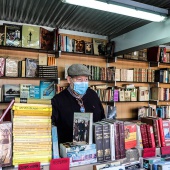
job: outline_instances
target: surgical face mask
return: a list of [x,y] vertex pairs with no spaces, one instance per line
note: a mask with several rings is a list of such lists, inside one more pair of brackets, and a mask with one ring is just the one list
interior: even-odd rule
[[88,88],[88,82],[74,82],[73,85],[73,89],[76,93],[80,95],[84,95],[86,92]]

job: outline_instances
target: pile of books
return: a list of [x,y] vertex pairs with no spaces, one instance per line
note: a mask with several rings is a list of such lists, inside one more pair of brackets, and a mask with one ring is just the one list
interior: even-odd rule
[[52,158],[52,154],[51,147],[52,149],[51,130],[51,122],[52,106],[49,104],[39,104],[19,103],[14,103],[14,104],[12,108],[14,117],[13,118],[13,165],[16,166],[19,164],[34,162],[47,163],[49,163]]

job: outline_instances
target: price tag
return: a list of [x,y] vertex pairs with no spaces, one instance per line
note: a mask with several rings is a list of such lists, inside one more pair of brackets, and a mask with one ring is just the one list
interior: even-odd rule
[[155,157],[156,155],[156,149],[154,148],[144,148],[143,151],[143,158],[150,157]]
[[70,158],[60,158],[56,159],[52,159],[50,162],[50,170],[69,170]]
[[20,164],[18,166],[18,170],[40,170],[40,162],[36,162],[34,163]]

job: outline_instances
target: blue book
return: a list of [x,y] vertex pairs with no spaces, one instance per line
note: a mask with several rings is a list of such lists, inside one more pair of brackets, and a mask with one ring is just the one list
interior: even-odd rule
[[52,157],[53,159],[60,158],[59,153],[58,142],[58,138],[57,127],[53,125],[52,126]]

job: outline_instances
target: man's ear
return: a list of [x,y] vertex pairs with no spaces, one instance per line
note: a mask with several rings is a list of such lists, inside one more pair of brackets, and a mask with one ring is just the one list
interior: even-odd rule
[[70,85],[71,81],[71,77],[69,76],[67,76],[67,81]]

